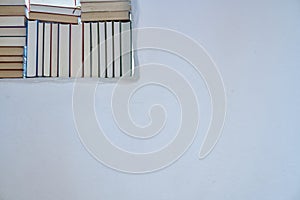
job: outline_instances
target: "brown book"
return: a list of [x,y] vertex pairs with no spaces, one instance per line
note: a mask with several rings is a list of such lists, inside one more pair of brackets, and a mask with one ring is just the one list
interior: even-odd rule
[[23,62],[23,56],[0,56],[0,63],[4,63],[15,62]]
[[87,12],[91,12],[108,11],[130,11],[131,9],[130,3],[125,1],[116,2],[112,2],[108,1],[110,2],[95,2],[85,3],[81,3],[81,9],[83,13]]
[[99,21],[105,21],[118,20],[122,20],[126,21],[130,20],[129,12],[127,11],[118,11],[114,12],[94,12],[82,13],[81,16],[81,20],[82,22]]
[[28,19],[33,20],[37,20],[51,22],[68,23],[74,24],[78,24],[78,17],[76,16],[67,15],[53,14],[46,13],[34,12],[29,12],[27,15]]
[[23,51],[24,53],[23,47],[0,47],[0,56],[23,56]]
[[23,68],[23,63],[21,62],[17,63],[0,63],[0,70],[22,70]]
[[0,70],[0,78],[22,78],[23,76],[23,70]]
[[1,5],[0,8],[0,16],[23,16],[21,15],[25,16],[25,6],[13,5]]

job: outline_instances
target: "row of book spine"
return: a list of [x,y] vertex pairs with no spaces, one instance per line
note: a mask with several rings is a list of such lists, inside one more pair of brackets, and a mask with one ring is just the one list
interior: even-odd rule
[[50,23],[35,21],[28,21],[28,33],[27,64],[26,77],[84,77],[107,78],[115,78],[132,75],[132,57],[131,32],[130,30],[131,22],[87,22],[79,25],[69,24]]

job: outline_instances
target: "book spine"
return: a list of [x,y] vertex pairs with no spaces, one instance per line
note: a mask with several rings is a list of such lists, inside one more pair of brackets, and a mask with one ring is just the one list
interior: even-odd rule
[[36,76],[36,38],[37,28],[36,22],[32,21],[28,21],[27,24],[28,24],[27,29],[27,59],[26,76],[27,78]]
[[43,70],[43,76],[46,77],[50,77],[50,68],[51,46],[50,38],[51,36],[51,27],[50,23],[46,23],[44,29],[45,34],[44,35],[44,51]]
[[69,77],[71,77],[72,67],[73,63],[72,62],[72,24],[69,24],[69,67],[68,65],[69,71]]
[[81,49],[82,41],[82,26],[80,25],[72,25],[72,36],[71,43],[72,41],[71,52],[72,65],[71,70],[71,77],[77,77],[77,78],[82,76],[82,47]]
[[118,22],[114,24],[115,35],[114,36],[114,64],[114,77],[119,78],[121,74],[120,65],[120,51],[121,47],[120,32],[120,28],[119,24],[122,22]]
[[69,56],[70,58],[69,49],[70,45],[69,44],[69,34],[70,30],[69,29],[69,25],[63,24],[61,24],[60,27],[60,33],[59,38],[60,36],[59,54],[59,77],[65,77],[63,78],[69,77],[69,67],[70,61]]
[[90,49],[90,23],[84,23],[84,50],[83,48],[84,54],[84,77],[91,77],[91,67],[90,60],[91,62],[90,56],[91,58]]
[[98,77],[99,72],[98,69],[99,69],[98,62],[98,49],[97,44],[98,46],[98,40],[97,42],[98,36],[97,23],[90,23],[92,24],[91,29],[91,60],[92,66],[91,70],[92,74],[92,77]]
[[43,77],[44,69],[44,32],[45,34],[44,29],[45,25],[44,22],[38,22],[38,33],[37,40],[38,38],[37,47],[37,75],[35,76],[39,77]]
[[52,38],[51,47],[51,66],[50,64],[51,70],[51,77],[57,77],[58,73],[57,74],[58,70],[58,40],[59,42],[58,33],[58,24],[52,24],[52,29],[51,34]]
[[100,50],[99,55],[100,61],[99,59],[100,67],[100,78],[105,78],[106,70],[106,57],[105,59],[106,54],[105,39],[105,27],[104,22],[98,22],[99,24],[99,40]]
[[106,42],[106,55],[107,61],[106,65],[107,71],[107,77],[109,78],[113,78],[114,74],[113,73],[114,69],[113,71],[114,64],[113,59],[113,36],[112,38],[113,32],[113,26],[112,22],[107,22],[107,26],[106,31],[107,35]]
[[122,22],[121,40],[122,40],[121,43],[122,47],[121,48],[121,58],[122,68],[122,72],[121,76],[125,76],[128,77],[132,76],[132,39],[131,30],[130,26],[131,26],[130,22],[124,22],[123,24]]
[[26,19],[25,23],[26,35],[26,43],[24,47],[23,60],[23,78],[26,78],[27,76],[27,58],[28,54],[27,56],[28,39],[28,22]]

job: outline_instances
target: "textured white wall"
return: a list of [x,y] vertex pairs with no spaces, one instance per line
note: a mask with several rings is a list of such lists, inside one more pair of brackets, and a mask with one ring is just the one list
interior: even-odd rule
[[[197,92],[200,110],[200,125],[197,138],[192,146],[183,157],[170,167],[155,173],[143,175],[132,175],[117,172],[106,167],[94,160],[81,144],[76,132],[72,112],[72,82],[48,82],[34,83],[27,81],[0,81],[0,200],[71,199],[77,200],[86,199],[90,200],[103,199],[111,200],[124,199],[155,199],[226,200],[251,199],[294,200],[300,199],[300,140],[299,127],[300,95],[299,91],[300,79],[300,55],[300,4],[298,0],[280,1],[236,1],[232,0],[194,1],[153,0],[151,1],[139,1],[139,27],[154,26],[173,29],[188,35],[203,45],[217,64],[223,77],[228,96],[228,109],[226,122],[222,137],[213,152],[205,160],[198,160],[197,155],[208,125],[210,113],[209,97],[204,84],[200,77],[195,77],[193,68],[178,58],[162,52],[146,51],[140,53],[140,63],[156,62],[169,65],[177,69],[187,77]],[[145,152],[154,150],[166,144],[173,136],[179,122],[179,109],[174,97],[164,89],[157,86],[149,86],[138,92],[133,98],[130,104],[133,119],[139,124],[147,124],[148,120],[146,116],[149,105],[156,103],[164,104],[168,113],[167,124],[161,135],[149,141],[139,142],[120,133],[116,127],[111,115],[109,95],[115,84],[105,84],[98,87],[96,95],[96,110],[99,120],[109,137],[115,144],[132,151]]]

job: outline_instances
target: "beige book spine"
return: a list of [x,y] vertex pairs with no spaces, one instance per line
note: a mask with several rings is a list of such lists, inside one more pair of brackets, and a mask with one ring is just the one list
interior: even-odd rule
[[118,11],[114,12],[100,12],[82,13],[81,16],[81,21],[85,22],[90,21],[102,21],[119,20],[128,20],[130,19],[128,11]]
[[17,63],[0,63],[0,70],[12,70],[10,69],[15,70],[22,70],[23,68],[23,63],[21,62]]
[[23,71],[21,70],[0,70],[0,78],[22,78],[23,76]]

